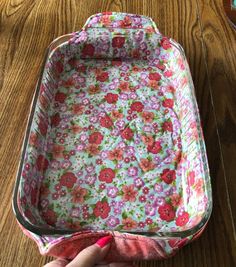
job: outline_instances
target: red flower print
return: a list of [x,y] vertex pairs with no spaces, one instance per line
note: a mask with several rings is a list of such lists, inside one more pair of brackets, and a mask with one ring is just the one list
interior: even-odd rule
[[36,167],[38,171],[46,171],[48,167],[49,163],[48,161],[43,155],[39,155],[36,160]]
[[90,144],[94,144],[98,145],[101,144],[101,143],[103,139],[103,135],[99,132],[95,132],[90,135],[88,140]]
[[147,148],[148,152],[155,154],[158,154],[161,150],[162,149],[161,144],[159,141],[155,141],[153,144],[148,146]]
[[56,192],[52,194],[52,199],[55,200],[59,198],[59,194]]
[[142,203],[146,201],[146,197],[143,195],[142,195],[139,197],[139,201]]
[[132,22],[131,18],[129,16],[125,16],[127,17],[124,17],[123,21],[121,21],[121,27],[126,27],[131,26]]
[[83,128],[81,126],[77,125],[75,125],[75,124],[71,126],[71,129],[74,134],[82,132]]
[[50,209],[48,209],[48,210],[42,213],[42,217],[43,217],[47,224],[54,226],[57,220],[57,215],[54,210]]
[[103,15],[101,18],[100,22],[104,25],[109,26],[111,22],[111,17],[108,15]]
[[55,96],[55,101],[59,102],[60,103],[64,103],[66,98],[66,94],[65,94],[61,92],[57,92]]
[[79,186],[78,186],[74,188],[71,194],[72,194],[72,202],[74,203],[78,203],[82,204],[84,202],[84,198],[86,195],[88,191],[86,191],[88,190]]
[[86,71],[87,67],[83,65],[79,66],[79,68],[78,66],[77,71],[82,73],[86,73]]
[[118,59],[115,59],[111,61],[111,64],[114,66],[121,66],[122,65],[122,61]]
[[145,135],[141,136],[141,138],[144,144],[148,146],[152,146],[154,142],[154,140],[152,136],[151,135],[143,136]]
[[121,136],[123,139],[130,140],[132,139],[134,134],[132,130],[128,127],[126,128],[121,132]]
[[195,182],[195,172],[194,171],[190,171],[188,175],[188,180],[189,186],[193,186]]
[[142,190],[144,194],[148,194],[149,192],[149,188],[148,187],[144,187],[143,190]]
[[132,69],[132,72],[139,72],[140,70],[140,68],[136,65],[134,65]]
[[105,82],[108,78],[109,77],[107,72],[103,72],[96,77],[97,81],[104,82]]
[[29,143],[31,146],[35,146],[37,144],[37,140],[38,138],[37,134],[32,132],[30,135],[29,142]]
[[140,228],[144,228],[145,226],[145,222],[139,222],[138,225]]
[[163,123],[162,127],[164,131],[174,132],[173,131],[173,126],[171,121],[167,121]]
[[140,160],[140,166],[143,171],[146,172],[150,170],[154,169],[155,165],[154,164],[151,160],[143,158],[141,159]]
[[87,149],[87,152],[91,155],[96,155],[100,152],[99,151],[98,145],[94,144],[89,144],[86,149]]
[[202,178],[201,178],[199,179],[198,179],[194,187],[195,190],[197,194],[197,196],[199,196],[203,194],[203,188],[204,182]]
[[97,159],[96,162],[96,164],[100,165],[104,163],[103,162],[101,159]]
[[168,70],[164,72],[164,76],[167,77],[171,77],[173,74],[174,73],[170,70]]
[[164,106],[162,107],[173,108],[174,103],[173,99],[165,99],[162,104]]
[[107,128],[111,128],[113,125],[113,123],[111,119],[108,115],[106,115],[100,119],[100,125],[103,127]]
[[49,101],[48,100],[45,96],[44,94],[40,94],[39,97],[39,101],[41,105],[44,109],[47,109],[49,105]]
[[38,190],[39,189],[35,188],[31,190],[31,203],[34,207],[37,203],[37,196]]
[[145,123],[152,123],[154,117],[154,113],[152,112],[143,112],[141,115],[141,116],[143,119]]
[[189,220],[189,216],[188,212],[183,212],[183,214],[178,216],[176,219],[176,225],[178,226],[182,226],[186,225]]
[[163,37],[160,44],[163,48],[163,49],[167,50],[172,47],[171,46],[171,45],[168,38],[167,37]]
[[176,175],[175,170],[165,169],[164,169],[161,175],[161,179],[167,184],[171,184],[176,178]]
[[164,71],[166,67],[163,63],[160,63],[156,65],[157,68],[163,71]]
[[72,58],[68,60],[68,64],[72,66],[72,67],[76,67],[78,65],[79,61],[75,58]]
[[130,230],[136,228],[137,228],[137,222],[135,221],[131,218],[127,218],[122,220],[123,228],[125,230]]
[[154,33],[155,31],[155,29],[151,26],[150,26],[146,27],[147,34],[148,33]]
[[90,216],[89,213],[85,212],[83,214],[83,218],[84,220],[88,220]]
[[161,75],[158,73],[149,73],[149,76],[148,76],[150,80],[154,80],[157,81],[161,80]]
[[53,158],[55,159],[59,158],[63,158],[64,156],[63,154],[64,150],[64,146],[58,145],[53,145],[52,152]]
[[132,57],[135,58],[139,58],[140,57],[140,53],[138,49],[134,49],[132,52]]
[[119,161],[123,159],[123,153],[122,149],[117,148],[111,151],[109,151],[108,156],[109,159],[111,160],[115,160]]
[[125,42],[125,37],[121,37],[117,36],[118,37],[114,37],[112,40],[112,47],[116,47],[119,48],[123,47],[123,46]]
[[123,114],[117,110],[112,110],[111,113],[112,118],[116,119],[120,119],[123,118]]
[[64,68],[64,67],[61,61],[59,61],[55,63],[55,66],[56,70],[59,74],[63,72]]
[[147,225],[148,224],[149,225],[153,223],[153,220],[151,218],[147,218],[145,221]]
[[68,188],[72,188],[76,182],[77,180],[77,179],[74,173],[70,172],[66,172],[68,173],[63,174],[60,179],[60,185],[63,186],[67,187]]
[[91,123],[88,127],[88,129],[92,131],[93,129],[94,131],[94,127]]
[[49,189],[46,185],[42,184],[40,188],[40,196],[42,196],[46,198],[46,196],[47,198],[50,193],[51,193]]
[[99,180],[107,183],[112,183],[113,179],[115,178],[115,174],[114,170],[113,170],[110,168],[104,168],[106,169],[102,169],[100,172],[99,176]]
[[122,81],[121,83],[120,81],[119,87],[121,91],[126,92],[130,91],[130,87],[128,82],[126,82]]
[[46,135],[48,127],[48,124],[42,119],[41,118],[38,125],[40,133],[44,136],[45,135]]
[[150,80],[149,82],[149,86],[154,89],[158,89],[159,87],[158,82],[155,80]]
[[99,86],[97,85],[90,85],[88,91],[90,95],[93,95],[99,93],[101,90]]
[[85,44],[82,50],[82,55],[85,56],[93,56],[95,51],[95,49],[93,45],[91,44]]
[[171,205],[166,203],[167,204],[163,204],[165,205],[159,207],[158,209],[158,213],[159,213],[161,219],[166,221],[169,222],[173,220],[174,220],[175,216],[175,212],[172,206]]
[[106,187],[105,183],[103,183],[99,185],[99,189],[102,190],[104,190]]
[[139,192],[134,189],[134,185],[133,184],[131,185],[125,185],[122,187],[123,195],[123,200],[126,201],[132,202],[136,201],[136,197],[138,193]]
[[69,79],[65,81],[61,81],[63,82],[63,86],[67,88],[70,88],[68,87],[74,86],[74,82],[73,78],[69,78]]
[[59,125],[61,120],[60,115],[61,114],[57,113],[51,117],[51,125],[55,127]]
[[182,199],[180,195],[175,193],[176,194],[174,194],[170,196],[171,203],[173,207],[179,207],[177,206],[181,205],[182,201]]
[[98,201],[96,204],[94,209],[93,212],[96,218],[97,217],[101,217],[103,219],[107,218],[109,214],[111,209],[108,203],[109,202],[103,201],[105,202]]
[[167,87],[167,92],[169,92],[173,94],[175,93],[176,89],[172,86],[171,85]]
[[118,95],[117,94],[109,93],[105,96],[105,100],[110,104],[116,103],[118,99]]
[[83,105],[79,104],[74,104],[72,107],[72,113],[76,115],[80,115],[83,114],[84,109],[85,107]]
[[132,103],[130,107],[132,111],[142,112],[144,107],[144,105],[140,102],[136,102]]

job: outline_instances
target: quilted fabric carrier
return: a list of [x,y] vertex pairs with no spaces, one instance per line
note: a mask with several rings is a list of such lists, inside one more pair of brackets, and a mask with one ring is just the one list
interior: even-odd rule
[[148,17],[132,14],[108,12],[94,15],[89,18],[81,31],[59,37],[49,47],[45,62],[37,87],[29,118],[15,189],[13,205],[17,219],[25,234],[36,241],[42,254],[72,259],[82,249],[96,242],[101,237],[111,233],[114,237],[109,254],[106,259],[110,261],[156,259],[166,258],[174,254],[178,249],[198,236],[204,228],[210,216],[212,205],[210,181],[205,149],[191,75],[183,50],[179,44],[161,34],[152,20]]

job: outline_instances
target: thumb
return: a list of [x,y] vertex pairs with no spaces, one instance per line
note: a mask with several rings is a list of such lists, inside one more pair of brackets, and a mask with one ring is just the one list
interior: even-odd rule
[[67,266],[68,267],[92,267],[97,263],[101,261],[106,255],[110,247],[110,244],[112,240],[112,236],[109,235],[109,236],[102,237],[102,238],[98,240],[95,244],[86,248],[79,253]]

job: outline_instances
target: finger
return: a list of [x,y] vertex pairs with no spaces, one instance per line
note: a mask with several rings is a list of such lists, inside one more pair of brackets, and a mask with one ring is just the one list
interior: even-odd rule
[[42,267],[65,267],[68,263],[68,261],[64,259],[57,259],[53,261],[49,263],[48,263]]
[[88,247],[83,250],[75,257],[73,261],[72,261],[66,266],[69,267],[92,267],[97,263],[101,261],[106,255],[110,247],[110,243],[112,240],[112,236],[106,236],[96,241],[98,242],[93,245]]

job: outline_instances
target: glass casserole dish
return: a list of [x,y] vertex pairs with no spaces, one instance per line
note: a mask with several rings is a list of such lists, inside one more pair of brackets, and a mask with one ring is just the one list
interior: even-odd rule
[[114,238],[108,260],[162,259],[174,254],[179,248],[199,235],[204,228],[210,216],[212,207],[211,186],[205,148],[191,74],[182,47],[173,40],[163,36],[149,17],[123,13],[108,12],[94,15],[88,19],[81,31],[59,37],[49,46],[42,71],[37,86],[30,114],[14,193],[13,206],[18,221],[24,232],[36,241],[42,254],[72,258],[85,247],[93,243],[102,236],[112,234]]

